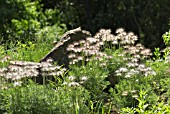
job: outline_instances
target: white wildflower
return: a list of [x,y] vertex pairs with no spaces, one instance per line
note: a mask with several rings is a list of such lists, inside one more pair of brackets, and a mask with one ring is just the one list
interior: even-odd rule
[[130,74],[126,74],[125,77],[126,78],[130,78],[132,76]]
[[67,78],[71,81],[75,80],[75,76],[70,76]]
[[76,82],[72,82],[67,85],[69,86],[71,87],[72,86],[80,86],[80,84]]
[[13,83],[14,87],[19,86],[21,86],[21,82],[18,81]]
[[130,62],[126,64],[128,65],[126,66],[131,67],[136,67],[138,64],[131,62]]
[[126,68],[122,67],[118,69],[120,70],[118,71],[123,72],[127,72],[129,70]]
[[122,96],[127,96],[128,95],[128,91],[124,91],[123,93],[122,91]]
[[58,76],[62,75],[63,73],[63,71],[57,71],[56,74]]
[[133,98],[137,98],[140,97],[136,94],[132,95]]
[[63,85],[67,85],[68,83],[67,82],[63,82]]
[[144,69],[145,67],[145,65],[143,64],[141,64],[137,67],[140,69]]
[[83,76],[81,79],[82,81],[86,81],[88,79],[87,76]]
[[123,74],[119,73],[116,73],[116,76],[121,76]]

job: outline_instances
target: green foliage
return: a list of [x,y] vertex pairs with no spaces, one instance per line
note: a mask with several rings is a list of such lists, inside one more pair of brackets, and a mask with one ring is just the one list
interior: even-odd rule
[[[49,86],[38,85],[32,82],[30,82],[26,85],[21,87],[19,86],[9,88],[6,90],[0,90],[0,112],[3,113],[22,114],[20,113],[28,114],[32,114],[47,113],[54,114],[58,113],[67,114],[79,114],[80,112],[83,114],[87,114],[88,112],[88,108],[85,104],[85,103],[89,96],[89,93],[82,87],[73,88],[69,87],[60,87],[58,86],[54,88],[54,86]],[[50,88],[53,87],[54,89]]]
[[1,59],[4,54],[5,56],[5,51],[4,46],[0,46],[0,57]]
[[[132,108],[126,107],[128,108],[122,108],[122,112],[120,113],[125,114],[132,114],[136,113],[141,114],[164,114],[162,113],[166,114],[170,113],[170,106],[166,104],[165,104],[162,102],[158,102],[157,104],[149,106],[150,105],[145,102],[148,100],[145,100],[147,96],[146,91],[140,91],[140,97],[136,99],[139,101],[139,104],[137,108]],[[150,107],[149,109],[147,108]]]
[[[102,111],[107,112],[109,109],[109,107],[104,107],[104,98],[108,95],[105,93],[103,93],[103,91],[109,84],[109,83],[106,79],[108,72],[107,68],[102,67],[100,63],[101,62],[95,61],[97,60],[93,60],[90,62],[85,66],[81,66],[79,67],[75,65],[76,66],[71,66],[71,68],[69,72],[68,71],[69,76],[65,79],[69,81],[68,85],[69,85],[75,82],[83,86],[90,94],[90,99],[87,101],[88,103],[89,108],[90,106],[91,112],[101,113]],[[74,81],[73,79],[72,81],[71,77],[75,77]]]
[[117,50],[114,52],[113,53],[112,49],[106,49],[105,52],[114,57],[112,59],[108,59],[104,57],[100,61],[95,59],[95,56],[91,58],[89,62],[86,62],[82,61],[83,63],[83,65],[79,65],[79,63],[71,65],[70,66],[70,71],[68,72],[69,76],[74,76],[76,78],[75,81],[81,82],[81,78],[84,77],[88,78],[86,79],[88,80],[84,82],[83,85],[87,90],[91,91],[91,93],[96,97],[100,97],[97,95],[101,95],[102,94],[104,89],[105,89],[108,84],[109,86],[109,79],[107,79],[109,75],[110,75],[117,69],[125,63],[122,61],[122,57],[119,57],[118,54],[122,52],[121,50]]
[[94,60],[95,61],[90,62],[87,66],[83,66],[79,67],[74,66],[72,69],[73,70],[69,72],[70,74],[70,76],[75,76],[76,78],[76,80],[82,80],[80,79],[84,76],[86,76],[88,81],[85,81],[83,84],[87,90],[91,91],[92,94],[98,97],[100,96],[97,96],[102,94],[102,92],[107,85],[107,82],[104,81],[107,76],[108,72],[107,69],[103,68],[99,66],[100,64],[100,63]]
[[24,43],[22,43],[19,41],[15,43],[13,43],[11,42],[9,46],[8,44],[9,49],[7,50],[6,51],[6,46],[2,46],[2,50],[3,48],[5,49],[0,52],[4,52],[3,51],[5,52],[1,55],[2,57],[1,56],[2,60],[5,56],[9,56],[11,60],[17,60],[30,61],[34,61],[39,62],[39,61],[52,47],[51,43],[52,41],[51,42],[47,40],[46,41],[40,42],[36,44],[34,43],[36,42],[31,42],[31,41]]
[[111,99],[113,102],[113,104],[120,108],[125,107],[135,107],[138,103],[135,98],[137,98],[139,95],[139,93],[141,89],[145,89],[147,90],[147,94],[149,95],[146,99],[148,103],[153,104],[157,102],[158,98],[158,96],[154,92],[152,86],[150,85],[150,81],[151,80],[147,79],[151,77],[145,78],[141,76],[137,76],[139,77],[135,76],[137,77],[131,79],[125,80],[125,79],[120,81],[118,85],[116,85],[116,87],[114,91],[112,89],[111,94]]
[[43,43],[47,42],[45,43],[49,42],[49,43],[53,41],[58,41],[63,34],[67,29],[65,25],[66,24],[60,24],[60,26],[57,24],[52,25],[54,26],[46,26],[40,30],[35,34],[37,42],[41,42]]
[[[1,76],[0,81],[0,113],[12,113],[16,114],[21,113],[47,113],[78,114],[101,114],[110,113],[114,111],[119,112],[124,114],[129,113],[129,114],[140,113],[148,114],[157,113],[169,113],[170,107],[169,108],[170,102],[169,95],[170,97],[169,70],[169,64],[166,60],[160,59],[160,55],[159,48],[155,48],[155,53],[154,53],[156,57],[154,61],[148,58],[146,59],[144,58],[145,54],[141,55],[137,61],[135,67],[133,66],[127,67],[133,63],[137,60],[133,58],[136,53],[131,53],[127,50],[132,47],[123,48],[123,44],[118,47],[114,46],[103,46],[102,51],[113,57],[111,58],[104,57],[99,60],[96,60],[94,55],[89,61],[82,61],[81,60],[82,64],[76,63],[78,64],[70,65],[68,71],[62,76],[63,80],[59,80],[58,83],[50,81],[50,84],[38,85],[31,81],[24,80],[22,84],[18,82],[4,80]],[[47,26],[40,30],[36,34],[37,42],[28,41],[24,43],[19,41],[15,44],[11,42],[8,45],[9,49],[6,49],[7,46],[3,45],[0,46],[0,65],[4,68],[9,61],[3,62],[5,56],[10,56],[12,60],[39,61],[52,47],[51,43],[56,37],[60,37],[65,29],[65,25],[63,25],[63,30],[56,24],[52,26]],[[136,72],[130,76],[126,75],[132,71]],[[138,48],[145,48],[139,45],[138,44]],[[133,49],[139,50],[133,46]],[[2,69],[0,69],[0,73],[2,73]],[[148,51],[147,48],[143,50]]]
[[[10,18],[7,18],[7,20],[2,21],[0,30],[2,34],[0,36],[2,41],[4,42],[8,42],[12,41],[14,42],[18,40],[24,42],[29,41],[33,41],[37,40],[37,38],[35,34],[39,34],[43,29],[51,30],[48,32],[52,32],[49,34],[54,34],[55,36],[54,30],[55,28],[55,32],[61,32],[61,28],[62,28],[64,32],[65,28],[65,25],[60,23],[60,14],[59,10],[55,9],[43,9],[43,4],[39,4],[41,0],[30,1],[32,0],[13,0],[11,1],[3,0],[3,4],[1,5],[6,5],[14,8],[11,10],[7,8],[2,10],[6,11],[6,13],[1,13],[2,17],[11,15],[10,16]],[[48,28],[45,26],[51,26],[54,25],[54,27],[48,27]],[[53,29],[53,33],[52,31]]]
[[167,46],[169,46],[170,44],[170,30],[168,33],[167,31],[164,35],[163,33],[163,37],[162,35],[164,41]]
[[155,48],[154,54],[155,56],[154,60],[158,60],[162,58],[160,58],[161,53],[160,55],[160,49],[159,48]]

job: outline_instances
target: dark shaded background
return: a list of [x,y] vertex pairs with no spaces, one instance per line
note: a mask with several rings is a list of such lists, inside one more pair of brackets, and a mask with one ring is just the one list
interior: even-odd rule
[[[40,17],[34,20],[39,20],[45,23],[48,21],[48,25],[52,25],[60,20],[61,23],[65,23],[68,29],[73,29],[80,26],[84,29],[89,30],[94,35],[99,29],[104,28],[111,28],[113,32],[118,28],[121,27],[125,28],[126,31],[132,31],[139,36],[139,42],[146,46],[145,47],[149,48],[153,50],[156,47],[164,48],[165,46],[163,42],[162,36],[169,28],[168,24],[170,16],[170,0],[25,0],[31,2],[41,2],[36,6],[41,13],[47,9],[57,9],[59,13],[53,16],[51,20],[45,18],[44,20]],[[35,19],[31,15],[27,14],[29,12],[24,12],[26,3],[20,2],[15,1],[17,0],[0,0],[0,25],[1,39],[9,40],[10,36],[12,40],[17,35],[11,36],[10,30],[13,31],[13,25],[11,25],[11,20],[14,19],[22,20],[23,19]],[[30,36],[33,37],[35,32],[33,27],[33,29],[25,32]]]
[[169,28],[168,24],[170,15],[170,0],[49,0],[51,1],[46,0],[42,0],[42,2],[45,6],[43,7],[48,8],[55,7],[61,9],[61,11],[65,14],[63,18],[69,29],[72,29],[76,27],[81,26],[85,29],[89,30],[93,33],[97,32],[100,28],[111,28],[114,32],[116,28],[122,27],[126,29],[128,31],[132,31],[138,34],[139,38],[140,38],[139,42],[152,49],[156,47],[158,47],[163,48],[164,46],[163,41],[161,36],[166,32]]

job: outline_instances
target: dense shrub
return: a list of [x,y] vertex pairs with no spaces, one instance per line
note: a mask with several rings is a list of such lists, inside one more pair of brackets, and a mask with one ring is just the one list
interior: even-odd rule
[[[49,31],[51,35],[49,37],[49,38],[52,37],[57,34],[60,34],[62,27],[62,34],[65,29],[66,28],[64,24],[61,24],[60,19],[60,11],[57,9],[43,9],[43,4],[39,4],[41,0],[30,1],[32,0],[14,0],[10,1],[6,0],[2,0],[1,9],[2,12],[0,13],[1,17],[5,17],[3,18],[1,18],[0,31],[2,34],[0,35],[1,43],[4,42],[8,42],[12,41],[14,42],[18,40],[19,41],[25,42],[28,41],[33,41],[37,40],[37,36],[36,38],[37,34],[39,37],[45,34],[50,34],[48,33]],[[53,26],[54,27],[49,27],[49,26]],[[59,36],[55,36],[56,37],[54,38],[58,37]],[[44,32],[46,33],[41,33]]]
[[[21,113],[28,114],[36,114],[45,113],[54,114],[58,113],[67,114],[79,114],[77,113],[87,114],[89,110],[87,106],[85,104],[86,101],[89,97],[89,93],[82,87],[73,88],[71,87],[67,87],[51,86],[49,87],[41,85],[38,85],[32,82],[29,82],[28,84],[21,87],[19,86],[9,88],[6,90],[0,90],[0,113],[4,113],[21,114]],[[51,88],[53,87],[54,89]]]

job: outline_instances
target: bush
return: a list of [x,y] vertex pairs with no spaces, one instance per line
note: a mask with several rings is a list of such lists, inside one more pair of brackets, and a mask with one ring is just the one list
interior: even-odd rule
[[[3,42],[8,42],[12,41],[15,42],[19,41],[23,42],[32,41],[36,41],[37,39],[36,35],[34,34],[38,34],[44,29],[50,30],[55,29],[55,32],[61,32],[61,28],[62,28],[64,32],[65,28],[65,25],[60,23],[60,13],[58,9],[43,9],[43,4],[39,4],[41,0],[30,1],[32,0],[13,0],[11,1],[3,0],[3,5],[5,5],[10,6],[5,9],[2,10],[6,13],[1,13],[1,15],[6,17],[10,16],[10,18],[6,18],[8,19],[3,21],[2,20],[0,30],[2,34],[0,36]],[[48,27],[48,28],[45,26],[52,26],[54,25],[56,27]],[[57,34],[53,32],[49,34],[55,34],[53,35]],[[10,9],[12,6],[12,10]]]
[[87,114],[89,110],[88,111],[88,107],[84,104],[89,97],[89,93],[82,87],[76,87],[57,86],[50,86],[38,85],[30,81],[27,85],[21,86],[12,87],[5,90],[0,90],[0,112],[3,113],[22,114],[20,113],[29,114],[36,114],[45,113],[54,114],[58,113],[67,114],[77,114],[81,112],[83,114]]
[[163,38],[166,45],[169,46],[170,44],[170,29],[169,31],[163,34]]

